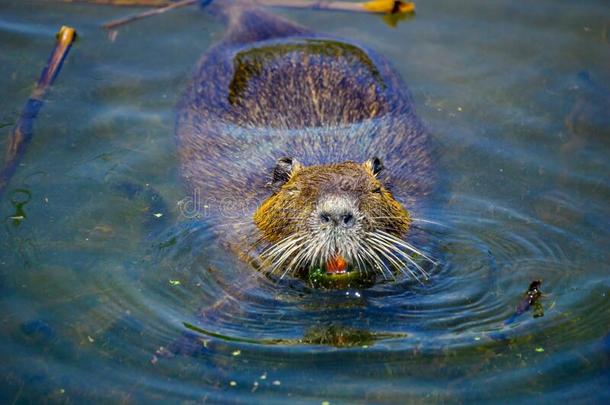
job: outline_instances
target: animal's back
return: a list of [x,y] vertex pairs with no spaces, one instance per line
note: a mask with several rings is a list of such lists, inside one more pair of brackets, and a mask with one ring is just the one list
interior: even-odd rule
[[277,158],[291,156],[308,166],[346,161],[362,162],[377,155],[389,169],[383,174],[385,182],[391,185],[395,198],[411,210],[415,209],[423,197],[431,191],[434,176],[426,132],[415,114],[411,98],[403,82],[385,59],[371,51],[345,41],[323,37],[283,19],[259,10],[234,8],[228,13],[229,31],[225,39],[209,51],[202,59],[193,80],[180,105],[176,128],[183,174],[192,192],[197,189],[209,209],[220,208],[225,220],[250,218],[253,211],[270,193],[266,187]]

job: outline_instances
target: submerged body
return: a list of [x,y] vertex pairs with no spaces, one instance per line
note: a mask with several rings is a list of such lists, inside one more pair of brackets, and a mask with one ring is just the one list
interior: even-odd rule
[[323,37],[295,24],[259,10],[228,7],[223,10],[229,26],[227,37],[203,56],[191,85],[181,101],[176,126],[183,175],[190,192],[198,198],[202,213],[215,228],[222,240],[249,260],[273,273],[297,275],[305,269],[324,266],[327,262],[346,263],[344,270],[374,271],[386,277],[411,262],[400,243],[407,234],[412,214],[417,211],[433,188],[434,169],[426,131],[414,111],[413,103],[405,85],[386,60],[373,52],[347,42]]

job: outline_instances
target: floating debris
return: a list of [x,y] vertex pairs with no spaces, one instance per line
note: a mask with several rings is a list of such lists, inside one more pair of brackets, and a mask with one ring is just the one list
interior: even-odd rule
[[542,293],[540,289],[542,280],[535,280],[531,282],[529,287],[525,294],[525,296],[522,300],[517,307],[516,312],[519,315],[526,311],[537,302],[540,297],[541,297]]
[[525,293],[523,298],[517,306],[516,309],[515,314],[508,319],[505,323],[506,325],[514,322],[516,318],[533,307],[533,317],[535,318],[540,317],[544,315],[544,311],[542,305],[539,300],[542,296],[542,292],[540,289],[542,280],[538,279],[531,282],[528,289]]
[[98,224],[93,228],[92,232],[95,233],[103,235],[113,235],[115,232],[112,226],[105,224]]
[[366,274],[362,274],[358,271],[328,272],[328,269],[318,268],[314,268],[309,271],[308,278],[309,284],[314,288],[336,289],[357,288],[366,288],[371,286],[374,282],[374,278],[370,275]]
[[20,163],[28,145],[33,137],[33,127],[35,119],[40,110],[44,104],[47,95],[57,76],[70,49],[76,38],[76,32],[72,27],[62,26],[56,36],[56,44],[47,63],[42,72],[40,77],[22,110],[20,116],[11,133],[10,138],[7,143],[7,150],[5,155],[4,164],[0,169],[0,195],[2,195]]

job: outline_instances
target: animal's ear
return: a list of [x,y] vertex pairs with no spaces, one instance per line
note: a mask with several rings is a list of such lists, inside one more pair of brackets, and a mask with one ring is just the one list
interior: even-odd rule
[[364,165],[371,173],[375,176],[384,169],[384,167],[381,161],[378,157],[373,157],[365,162]]
[[278,159],[275,167],[273,173],[272,180],[270,184],[273,188],[277,188],[286,183],[295,172],[301,168],[301,164],[295,159],[290,157],[283,157]]

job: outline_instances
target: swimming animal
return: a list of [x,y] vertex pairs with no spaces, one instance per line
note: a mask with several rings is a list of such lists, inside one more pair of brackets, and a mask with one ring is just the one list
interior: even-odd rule
[[189,87],[179,103],[175,129],[182,174],[190,194],[196,198],[202,214],[224,244],[254,266],[272,276],[307,277],[313,270],[335,276],[347,275],[390,279],[402,274],[419,278],[426,275],[416,258],[428,257],[408,241],[412,220],[434,188],[436,171],[428,133],[416,114],[412,98],[405,84],[386,59],[371,50],[349,41],[320,34],[254,6],[229,2],[211,9],[227,24],[227,35],[202,56]]

